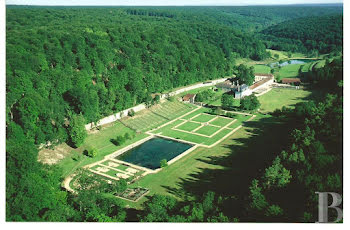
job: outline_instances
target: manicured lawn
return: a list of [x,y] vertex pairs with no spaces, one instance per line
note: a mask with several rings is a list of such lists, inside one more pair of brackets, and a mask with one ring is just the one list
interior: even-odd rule
[[[65,177],[72,173],[78,168],[83,166],[89,164],[102,160],[105,156],[110,154],[133,143],[138,141],[148,136],[147,134],[143,133],[138,133],[135,137],[131,139],[126,141],[123,145],[119,146],[112,144],[109,140],[119,135],[124,135],[126,130],[130,130],[119,123],[116,123],[116,125],[99,131],[99,133],[91,134],[87,137],[82,147],[78,149],[72,151],[71,157],[67,157],[58,163],[58,167],[62,170],[63,177]],[[96,157],[92,158],[86,156],[82,153],[88,146],[92,146],[98,148],[98,154]],[[95,141],[94,136],[97,136]]]
[[264,65],[256,65],[252,66],[254,67],[254,72],[256,73],[260,73],[269,74],[271,70],[272,69],[268,66]]
[[[227,129],[221,130],[221,131],[212,137],[211,138],[207,137],[200,136],[195,134],[182,132],[177,130],[174,130],[171,128],[179,124],[184,121],[178,120],[161,128],[156,130],[153,130],[152,133],[159,134],[177,139],[181,139],[183,140],[206,145],[210,145],[215,143],[230,132],[233,130]],[[219,129],[220,128],[214,129],[217,127],[214,127],[210,128],[201,130],[202,134],[206,135],[210,135]],[[195,111],[188,115],[183,119],[188,119],[207,110],[206,108],[202,108],[196,111]],[[240,115],[237,114],[237,118],[235,117],[234,119],[238,119],[242,122],[250,118],[250,116],[246,116]],[[210,118],[213,118],[212,114]]]
[[[91,163],[101,160],[106,156],[116,151],[142,139],[148,136],[146,133],[137,133],[127,126],[140,130],[144,130],[145,131],[149,129],[154,128],[188,112],[195,108],[193,105],[176,102],[172,102],[168,101],[136,114],[136,116],[132,119],[115,122],[114,124],[94,133],[89,134],[80,148],[71,151],[71,157],[67,157],[58,163],[58,165],[62,170],[63,177],[65,177],[72,173],[78,168]],[[110,141],[120,135],[125,135],[125,133],[133,134],[136,136],[120,146],[115,145]],[[83,151],[91,148],[96,148],[98,151],[98,155],[93,158],[87,157],[83,155]]]
[[222,117],[218,117],[218,118],[211,122],[210,123],[210,124],[220,126],[222,127],[226,125],[231,122],[232,122],[232,119],[227,119]]
[[210,136],[211,135],[220,129],[220,128],[212,126],[203,126],[203,127],[196,131],[196,133],[197,133]]
[[139,186],[150,189],[148,196],[144,197],[137,203],[127,202],[130,206],[138,209],[142,208],[142,203],[146,201],[148,197],[156,194],[169,195],[181,200],[185,197],[189,198],[194,194],[206,193],[209,189],[216,192],[220,192],[231,191],[238,195],[240,191],[240,187],[248,188],[258,169],[264,165],[272,153],[279,152],[284,142],[280,140],[283,135],[278,135],[273,138],[270,137],[285,130],[272,116],[263,116],[259,115],[252,121],[219,144],[212,148],[197,148],[192,152],[155,174],[150,174],[142,178],[131,186]]
[[171,129],[172,125],[172,124],[169,125],[164,127],[158,130],[153,131],[153,133],[160,133],[165,136],[168,136],[174,138],[192,142],[200,144],[210,145],[215,143],[215,142],[219,140],[232,130],[223,130],[214,136],[210,138],[205,137],[189,133],[187,133]]
[[191,121],[203,122],[207,122],[213,119],[214,117],[215,119],[215,116],[207,114],[200,114],[200,115],[190,120],[193,120]]
[[181,118],[187,120],[188,120],[198,114],[205,113],[210,111],[210,109],[202,107],[203,108],[197,109],[199,110],[194,111],[191,113]]
[[300,66],[303,66],[300,64],[290,64],[292,65],[287,65],[282,67],[278,72],[278,76],[279,75],[281,79],[286,78],[293,78],[298,77],[299,74],[298,73]]
[[178,129],[186,131],[190,131],[189,132],[199,127],[200,125],[201,127],[201,124],[188,121],[189,122],[187,122],[183,124],[176,128]]
[[258,98],[261,104],[261,106],[260,110],[263,112],[271,112],[277,109],[281,109],[284,106],[288,107],[292,107],[296,104],[300,102],[306,101],[306,99],[305,98],[311,95],[311,91],[304,90],[298,89],[300,90],[292,89],[281,89],[275,88],[273,89],[267,93],[259,97]]

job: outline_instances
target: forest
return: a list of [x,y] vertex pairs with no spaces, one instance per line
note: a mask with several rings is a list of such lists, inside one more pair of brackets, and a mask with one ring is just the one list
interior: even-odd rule
[[343,19],[342,15],[328,15],[326,16],[318,16],[306,17],[283,22],[265,29],[261,33],[263,34],[262,39],[268,40],[266,41],[267,47],[272,49],[289,51],[294,52],[310,53],[314,55],[341,52],[343,44]]
[[[230,221],[248,220],[235,213],[228,215],[227,208],[223,207],[223,196],[209,191],[195,201],[178,202],[169,197],[155,196],[145,204],[145,211],[136,216],[124,207],[122,203],[100,193],[88,190],[77,197],[61,189],[61,174],[55,166],[44,166],[37,161],[38,145],[49,142],[56,144],[66,142],[76,147],[84,125],[143,102],[148,103],[152,100],[152,94],[164,92],[173,88],[232,75],[235,69],[236,61],[243,58],[259,61],[271,57],[267,49],[278,43],[283,36],[298,45],[294,48],[278,47],[284,50],[307,52],[311,49],[323,53],[342,50],[342,43],[337,35],[319,41],[316,31],[309,35],[295,34],[287,28],[281,27],[281,23],[293,19],[302,25],[314,22],[319,17],[331,17],[319,22],[325,33],[332,28],[323,25],[331,22],[342,24],[341,16],[324,16],[342,13],[342,6],[322,5],[305,7],[185,7],[181,8],[161,7],[41,7],[7,6],[6,13],[6,220],[11,221],[138,221]],[[324,178],[309,177],[310,184],[302,185],[308,188],[315,182],[324,179],[338,181],[342,176],[334,167],[324,168],[325,164],[339,165],[341,158],[327,153],[333,145],[338,150],[341,121],[339,103],[341,95],[327,96],[319,111],[320,117],[313,119],[313,112],[318,106],[311,102],[294,110],[277,112],[281,119],[291,119],[293,113],[304,113],[297,118],[310,125],[308,129],[296,131],[290,151],[283,154],[272,163],[274,169],[283,171],[287,178],[283,185],[272,174],[252,181],[251,197],[252,205],[248,207],[256,211],[257,217],[263,218],[266,213],[282,214],[281,210],[285,208],[267,195],[276,187],[286,185],[290,174],[295,178],[304,178],[324,169]],[[321,79],[317,72],[308,78],[322,83],[324,79],[338,81],[343,60],[330,62],[324,67]],[[294,152],[300,153],[305,148],[312,148],[315,155],[295,160]],[[325,140],[316,135],[311,135],[314,130],[320,130],[333,138]],[[317,160],[321,162],[320,168],[309,168],[309,163]],[[304,172],[293,168],[297,163],[305,166]],[[312,145],[305,145],[307,136],[311,138]],[[263,35],[269,31],[273,31],[273,37]],[[330,121],[322,119],[337,116],[335,120]],[[305,220],[310,220],[310,215],[305,213]],[[310,135],[306,136],[299,133],[308,131]],[[268,202],[276,204],[272,209]],[[332,130],[327,134],[326,126]],[[261,190],[257,182],[263,183]],[[341,28],[337,25],[335,33]],[[295,19],[307,16],[313,17]],[[301,28],[297,25],[294,30]],[[154,213],[149,210],[159,211]]]

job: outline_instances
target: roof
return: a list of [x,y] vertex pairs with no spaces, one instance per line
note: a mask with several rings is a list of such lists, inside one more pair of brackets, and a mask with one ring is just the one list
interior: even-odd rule
[[270,77],[274,77],[274,75],[272,74],[256,73],[255,72],[254,76],[263,76]]
[[220,83],[215,86],[218,88],[233,88],[233,85],[225,83]]
[[282,78],[282,83],[299,83],[302,81],[298,78],[284,78],[283,80]]
[[230,80],[226,80],[225,82],[219,83],[215,86],[218,88],[234,88],[234,86]]
[[191,99],[195,99],[193,98],[197,95],[195,94],[185,94],[187,95],[183,96],[183,101],[189,101]]
[[235,88],[235,92],[242,92],[250,88],[245,84],[243,84],[239,87]]
[[273,78],[273,74],[272,77],[269,77],[257,82],[251,86],[250,87],[251,91],[252,90],[264,84],[269,81]]

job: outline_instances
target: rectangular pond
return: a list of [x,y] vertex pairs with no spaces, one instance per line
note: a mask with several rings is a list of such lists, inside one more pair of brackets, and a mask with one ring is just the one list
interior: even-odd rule
[[160,168],[160,161],[164,159],[169,161],[192,147],[192,145],[162,138],[153,138],[135,147],[116,157],[116,159],[120,160],[151,169],[155,169]]

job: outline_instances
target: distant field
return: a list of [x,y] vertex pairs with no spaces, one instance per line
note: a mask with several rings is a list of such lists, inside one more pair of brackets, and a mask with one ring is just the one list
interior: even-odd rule
[[300,90],[292,89],[281,89],[275,88],[273,89],[267,93],[259,97],[258,98],[261,104],[261,106],[260,110],[263,112],[271,112],[275,110],[276,109],[280,109],[284,106],[288,107],[292,107],[296,104],[300,102],[306,101],[305,98],[311,95],[311,92],[309,91],[298,89]]
[[294,78],[299,76],[299,73],[298,73],[300,66],[303,66],[300,64],[290,64],[292,65],[287,65],[282,67],[278,72],[279,76],[280,74],[281,79],[286,78]]
[[262,73],[269,74],[271,72],[271,68],[269,66],[263,65],[256,65],[252,66],[254,67],[254,72],[257,73]]

